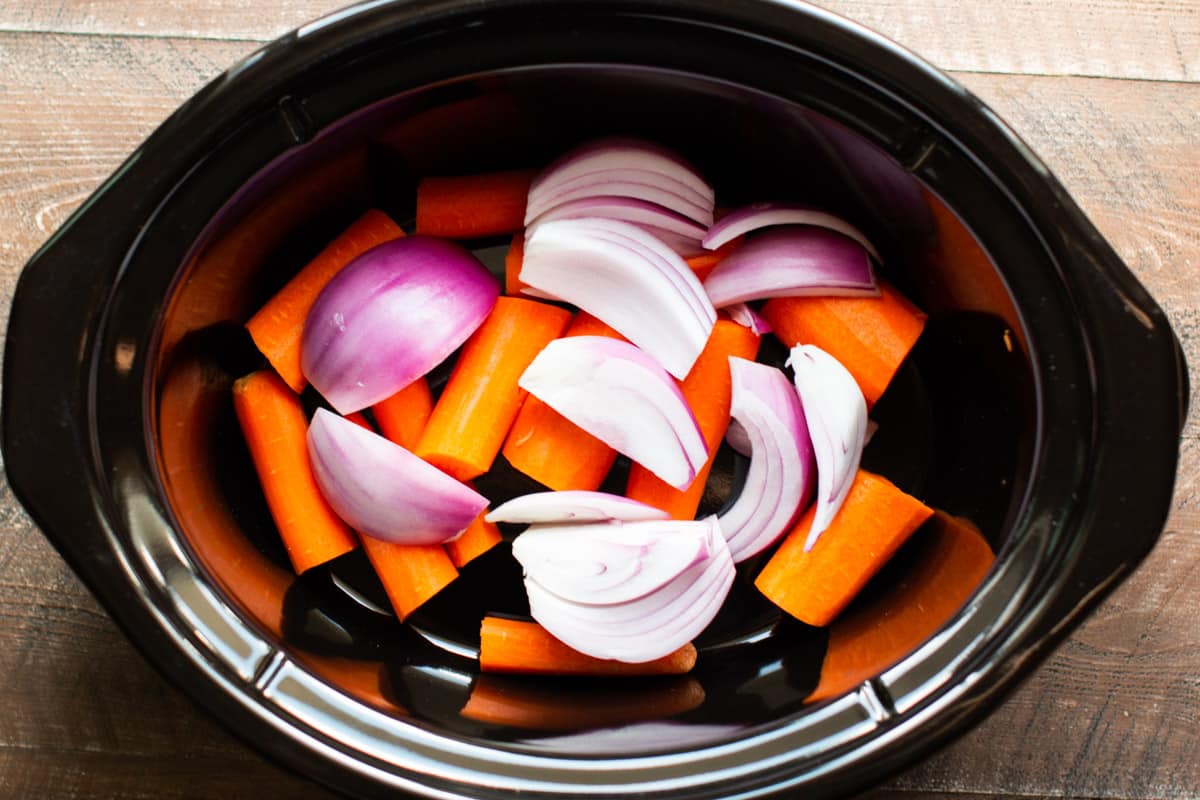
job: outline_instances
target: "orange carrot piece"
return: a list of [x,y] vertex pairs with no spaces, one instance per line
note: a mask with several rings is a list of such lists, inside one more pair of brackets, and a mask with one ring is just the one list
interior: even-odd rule
[[686,263],[700,281],[704,281],[721,261],[740,245],[744,238],[739,236],[713,251],[708,251],[685,259]]
[[488,551],[502,540],[502,535],[496,525],[484,519],[485,509],[458,538],[446,543],[444,547],[454,565],[460,569],[475,558]]
[[433,408],[432,394],[427,381],[424,377],[420,377],[388,398],[372,406],[371,411],[383,435],[393,442],[409,450],[414,449],[427,423]]
[[402,545],[365,536],[360,537],[366,554],[381,582],[399,620],[403,621],[414,611],[457,578],[458,572],[442,545]]
[[330,507],[320,492],[311,468],[307,448],[307,421],[299,398],[272,372],[264,370],[243,377],[233,384],[233,395],[235,410],[268,504],[295,570],[298,574],[352,550],[357,544],[352,532]]
[[626,489],[626,496],[667,511],[674,519],[693,519],[701,501],[715,455],[724,437],[730,421],[731,380],[728,360],[731,355],[753,361],[757,354],[760,337],[744,326],[729,320],[718,320],[705,347],[687,376],[679,385],[697,421],[708,448],[709,458],[690,486],[682,491],[670,486],[639,464],[632,464]]
[[344,416],[346,419],[363,428],[371,432],[375,432],[373,427],[364,415],[360,412],[353,412]]
[[756,587],[777,606],[803,622],[817,626],[829,625],[903,543],[934,512],[919,501],[900,490],[886,479],[860,469],[840,510],[809,553],[804,552],[804,544],[814,516],[816,503],[812,505],[786,538],[755,581]]
[[510,296],[521,296],[525,284],[520,281],[519,275],[523,264],[524,246],[524,233],[518,233],[514,237],[505,258],[505,293]]
[[914,536],[911,545],[918,548],[909,567],[902,572],[883,594],[866,604],[856,604],[832,625],[819,683],[809,700],[816,701],[836,696],[879,674],[914,650],[930,637],[958,611],[985,577],[995,558],[991,549],[975,525],[937,510],[928,526]]
[[299,394],[307,384],[301,370],[300,342],[306,319],[317,297],[328,282],[347,264],[368,250],[404,235],[400,227],[381,211],[370,209],[328,245],[261,308],[245,325],[256,345],[291,389]]
[[562,675],[621,676],[670,675],[687,673],[694,666],[697,656],[696,648],[689,643],[668,655],[650,662],[635,664],[597,658],[580,653],[557,639],[535,622],[484,616],[481,626],[480,668],[484,672]]
[[535,172],[528,170],[507,171],[463,176],[422,178],[418,185],[415,228],[417,233],[460,239],[468,239],[515,232],[523,229],[527,195]]
[[704,688],[691,676],[660,677],[649,681],[589,681],[567,684],[562,681],[534,681],[522,676],[482,674],[474,681],[467,702],[460,712],[463,717],[480,722],[543,731],[566,731],[617,727],[639,722],[659,721],[687,712],[699,706],[705,699]]
[[526,393],[518,387],[518,379],[544,346],[561,335],[571,318],[569,311],[540,302],[521,298],[501,297],[485,321],[465,343],[448,382],[434,409],[414,451],[420,457],[460,480],[468,480],[489,471],[519,410]]
[[[595,490],[602,484],[616,458],[616,451],[600,440],[573,423],[530,394],[525,400],[503,446],[503,453],[507,461],[516,469],[553,490]],[[618,339],[624,338],[613,329],[589,314],[581,311],[575,317],[564,336],[605,336]]]
[[800,344],[814,344],[838,359],[856,379],[869,406],[876,402],[917,340],[926,322],[926,315],[888,284],[879,281],[880,297],[798,297],[776,298],[767,302],[761,311],[776,335],[788,348]]

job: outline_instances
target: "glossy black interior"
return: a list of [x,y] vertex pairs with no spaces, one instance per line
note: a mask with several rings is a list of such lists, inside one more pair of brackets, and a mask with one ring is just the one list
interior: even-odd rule
[[[894,45],[814,8],[773,2],[508,0],[479,4],[426,1],[366,4],[303,29],[247,59],[182,107],[30,262],[16,291],[5,354],[4,457],[12,486],[44,531],[155,665],[241,736],[291,766],[354,795],[391,796],[397,791],[493,798],[634,794],[648,798],[847,794],[910,762],[977,719],[1151,549],[1166,517],[1187,393],[1178,346],[1162,314],[1038,160],[974,97]],[[521,613],[514,566],[501,548],[468,567],[452,589],[401,626],[387,614],[373,580],[352,556],[297,580],[289,569],[260,497],[228,402],[231,379],[261,364],[240,325],[306,259],[370,204],[407,220],[417,175],[540,164],[569,145],[602,133],[641,134],[671,145],[696,163],[730,205],[762,198],[815,201],[854,220],[884,251],[883,273],[931,315],[927,330],[873,415],[880,424],[864,462],[940,510],[971,520],[998,551],[995,565],[966,604],[935,633],[813,701],[836,634],[781,620],[741,582],[728,611],[701,640],[701,663],[691,677],[604,686],[475,675],[473,621],[484,610]],[[921,531],[850,613],[869,618],[938,540],[935,530]],[[738,460],[724,455],[708,508],[736,492]],[[501,469],[481,485],[495,499],[522,489],[521,480]],[[502,242],[477,242],[481,257],[496,265]]]

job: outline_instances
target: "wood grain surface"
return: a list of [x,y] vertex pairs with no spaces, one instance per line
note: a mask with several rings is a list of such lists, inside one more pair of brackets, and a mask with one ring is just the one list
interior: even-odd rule
[[[1200,337],[1200,3],[1190,0],[982,0],[827,0],[824,5],[901,42],[947,70],[993,107],[1043,158],[1164,308],[1182,338],[1196,387]],[[1146,562],[985,722],[939,753],[868,795],[872,800],[989,798],[1196,798],[1200,793],[1200,418],[1190,414],[1172,512],[1161,541]],[[0,796],[48,798],[323,798],[328,792],[269,763],[217,725],[147,666],[22,512],[4,483],[0,498]],[[7,323],[8,305],[20,267],[72,211],[168,113],[198,88],[264,41],[341,5],[337,0],[176,0],[170,4],[142,0],[0,0],[0,323]]]

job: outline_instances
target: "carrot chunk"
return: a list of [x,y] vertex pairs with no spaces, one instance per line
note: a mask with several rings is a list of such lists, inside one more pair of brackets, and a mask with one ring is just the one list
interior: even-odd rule
[[245,325],[256,345],[291,389],[298,394],[308,384],[301,371],[300,343],[306,319],[317,297],[328,282],[347,264],[370,249],[405,235],[400,227],[381,211],[372,209],[367,212],[328,245],[261,308]]
[[682,491],[670,486],[639,464],[632,464],[626,488],[626,496],[667,511],[674,519],[693,519],[702,498],[715,455],[724,437],[730,421],[731,383],[729,356],[753,360],[757,354],[760,337],[744,326],[729,320],[718,320],[704,349],[686,378],[678,384],[697,421],[708,448],[709,458],[690,486]]
[[544,346],[561,335],[570,320],[570,312],[544,303],[520,298],[501,297],[485,321],[467,341],[414,451],[417,455],[463,482],[489,470],[519,410],[526,392],[518,387],[518,379]]
[[484,518],[485,509],[457,539],[445,543],[444,547],[454,565],[460,569],[475,558],[483,554],[501,541],[502,536],[497,526]]
[[458,573],[443,545],[402,545],[362,535],[361,539],[367,557],[379,578],[399,620],[404,621],[410,614],[448,585],[457,577]]
[[882,595],[865,604],[856,604],[832,625],[818,686],[808,700],[815,701],[837,696],[880,673],[920,646],[958,611],[984,578],[995,559],[991,547],[971,522],[937,511],[928,526],[914,536],[911,545],[917,548],[912,561]]
[[519,277],[523,263],[524,249],[524,233],[518,233],[514,237],[506,254],[505,263],[505,294],[512,296],[521,296],[524,284]]
[[700,281],[703,282],[721,261],[740,245],[745,237],[737,237],[713,251],[707,251],[685,259],[686,263]]
[[371,407],[371,411],[383,435],[391,441],[409,450],[414,449],[427,423],[433,408],[432,394],[426,379],[422,376],[389,397]]
[[784,540],[755,581],[756,587],[769,599],[789,614],[810,625],[824,626],[832,622],[899,547],[934,512],[919,501],[900,490],[886,479],[860,469],[840,510],[809,552],[804,552],[804,545],[815,511],[815,502]]
[[837,358],[856,379],[869,406],[877,402],[923,329],[927,316],[892,287],[881,281],[879,285],[881,294],[877,297],[829,297],[821,296],[776,298],[766,302],[762,312],[777,337],[789,348],[799,344],[813,344]]
[[352,550],[357,544],[353,533],[331,508],[321,493],[311,468],[307,447],[307,421],[299,397],[273,372],[263,370],[244,377],[233,383],[233,395],[235,410],[268,504],[295,570],[300,573]]
[[[553,490],[594,490],[601,485],[615,461],[617,451],[576,425],[534,396],[527,395],[503,445],[503,453],[507,461],[516,469]],[[564,336],[605,336],[618,339],[623,338],[614,329],[583,311],[577,313]]]
[[424,178],[418,183],[415,229],[418,233],[457,239],[469,239],[516,232],[523,228],[527,196],[535,172],[528,170],[514,170],[474,175]]
[[568,675],[615,676],[683,674],[691,670],[697,658],[696,648],[690,643],[663,657],[649,662],[634,664],[596,658],[580,653],[557,639],[535,622],[484,616],[481,626],[480,667],[483,672]]

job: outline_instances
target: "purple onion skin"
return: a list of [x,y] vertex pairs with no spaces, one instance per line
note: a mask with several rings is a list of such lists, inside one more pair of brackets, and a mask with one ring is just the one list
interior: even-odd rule
[[378,246],[351,262],[329,282],[317,299],[307,319],[301,341],[302,369],[307,379],[340,413],[347,414],[379,402],[430,371],[462,344],[489,314],[499,295],[499,285],[476,258],[462,247],[439,239],[419,235],[398,239]]

